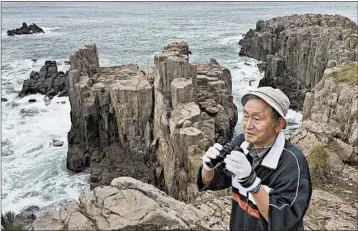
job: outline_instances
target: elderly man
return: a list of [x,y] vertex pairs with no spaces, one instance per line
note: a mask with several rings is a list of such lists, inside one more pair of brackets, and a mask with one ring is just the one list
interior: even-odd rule
[[230,223],[230,230],[303,230],[303,218],[308,207],[312,191],[309,169],[305,157],[299,149],[286,140],[282,131],[286,126],[287,121],[285,119],[289,106],[289,99],[281,90],[268,87],[260,87],[243,96],[241,102],[244,108],[242,122],[243,132],[230,143],[233,150],[223,158],[220,153],[224,147],[219,144],[215,144],[209,148],[203,157],[203,166],[199,169],[197,183],[200,191],[209,190],[218,190],[232,187],[232,209]]

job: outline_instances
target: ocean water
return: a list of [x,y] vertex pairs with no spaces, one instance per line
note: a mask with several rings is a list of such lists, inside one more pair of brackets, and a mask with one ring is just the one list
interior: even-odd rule
[[[164,46],[174,41],[188,41],[192,54],[190,58],[191,62],[208,62],[211,56],[230,70],[232,76],[234,100],[241,112],[240,98],[243,94],[256,86],[262,76],[256,67],[256,60],[238,55],[240,47],[237,43],[250,28],[254,28],[257,20],[293,14],[314,13],[339,14],[346,16],[357,22],[357,2],[351,2],[293,2],[198,2],[194,3],[186,2],[31,2],[1,2],[1,96],[7,98],[8,102],[2,102],[1,176],[2,180],[1,202],[3,211],[12,210],[16,212],[27,205],[52,206],[77,198],[81,190],[88,189],[89,173],[74,174],[66,169],[67,135],[71,125],[70,118],[70,105],[67,97],[54,98],[49,106],[45,106],[42,95],[32,95],[20,99],[16,97],[22,86],[23,80],[27,79],[32,70],[38,71],[46,60],[57,60],[59,70],[66,70],[70,67],[64,64],[70,55],[86,43],[96,43],[99,51],[101,66],[135,63],[142,67],[153,65],[154,55],[162,50]],[[45,30],[45,34],[26,35],[11,37],[6,36],[6,30],[20,27],[23,21],[29,24],[35,23]],[[302,117],[300,112],[290,110],[288,116],[289,124],[286,134],[290,135],[299,125]],[[55,147],[50,144],[53,139],[65,141],[63,147]],[[36,99],[35,103],[28,103],[28,99]],[[240,132],[240,121],[235,131]],[[30,60],[37,59],[37,63]],[[248,85],[252,79],[252,86]]]

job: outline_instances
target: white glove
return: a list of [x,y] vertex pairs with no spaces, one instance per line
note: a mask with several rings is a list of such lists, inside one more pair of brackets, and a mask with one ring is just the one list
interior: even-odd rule
[[252,167],[250,163],[242,152],[236,151],[232,151],[229,155],[228,154],[224,160],[226,164],[226,169],[233,173],[239,180],[248,177],[252,171]]
[[220,154],[220,151],[223,150],[223,146],[217,143],[216,143],[211,147],[210,147],[204,155],[202,159],[203,161],[203,168],[210,171],[211,170],[213,170],[213,168],[218,162],[218,160],[217,159]]
[[232,151],[229,155],[228,154],[224,160],[226,164],[226,169],[233,173],[240,184],[249,191],[250,191],[256,188],[261,182],[260,178],[257,177],[255,172],[254,172],[250,163],[247,159],[244,153],[237,151]]

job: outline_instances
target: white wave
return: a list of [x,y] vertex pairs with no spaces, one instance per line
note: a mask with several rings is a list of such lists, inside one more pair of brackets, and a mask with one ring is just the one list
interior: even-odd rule
[[23,85],[23,81],[29,79],[31,71],[35,71],[39,72],[41,67],[45,65],[45,61],[49,60],[57,62],[58,71],[62,71],[65,72],[69,69],[69,65],[65,65],[64,62],[68,59],[54,59],[51,57],[43,57],[36,60],[36,62],[30,59],[18,60],[11,62],[2,64],[2,97],[9,97],[13,98],[16,97],[17,93],[21,91]]
[[61,27],[48,27],[50,28],[44,27],[40,27],[44,30],[45,34],[47,32],[54,32],[59,31],[63,28]]
[[219,39],[218,42],[219,44],[224,45],[237,44],[242,37],[242,35],[235,35],[237,36],[232,36]]
[[[3,103],[2,114],[3,112],[2,121],[3,128],[2,135],[2,151],[13,150],[5,156],[2,152],[2,209],[5,211],[11,210],[17,212],[25,206],[32,205],[43,207],[63,200],[76,199],[82,189],[88,188],[88,174],[73,174],[66,169],[66,155],[68,146],[67,139],[67,133],[70,129],[71,124],[69,116],[70,108],[68,97],[54,97],[50,105],[46,107],[43,100],[44,95],[36,94],[19,99],[15,99],[11,102]],[[53,139],[64,141],[63,147],[55,147],[50,144]],[[21,109],[28,110],[36,110],[39,111],[32,116],[28,116],[21,113]],[[35,99],[36,103],[28,103],[28,99]],[[14,102],[18,106],[12,107]]]

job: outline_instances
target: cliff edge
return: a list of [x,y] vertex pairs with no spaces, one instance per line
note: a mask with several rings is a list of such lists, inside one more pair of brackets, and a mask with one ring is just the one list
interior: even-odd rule
[[348,18],[340,15],[305,14],[303,15],[295,15],[280,17],[276,17],[266,21],[260,20],[256,22],[256,29],[250,29],[244,37],[239,42],[241,49],[239,54],[251,57],[264,62],[261,66],[265,72],[264,78],[260,81],[259,86],[270,86],[280,89],[289,96],[291,103],[290,108],[302,110],[306,92],[308,92],[322,79],[325,69],[333,67],[350,60],[353,61],[358,61],[358,28],[357,24]]
[[171,196],[180,200],[192,200],[197,196],[198,192],[195,182],[196,174],[201,162],[201,157],[207,149],[216,142],[224,143],[230,141],[237,121],[237,110],[233,100],[231,86],[231,76],[229,70],[214,62],[189,64],[189,46],[183,42],[169,44],[163,51],[154,57],[154,66],[140,69],[136,64],[131,64],[109,67],[100,67],[97,47],[93,44],[89,44],[70,56],[69,88],[69,95],[71,106],[71,119],[72,125],[68,137],[69,148],[67,158],[67,168],[77,172],[81,171],[86,167],[90,167],[91,177],[91,188],[101,185],[109,185],[114,178],[122,176],[129,176],[154,185],[166,192]]

